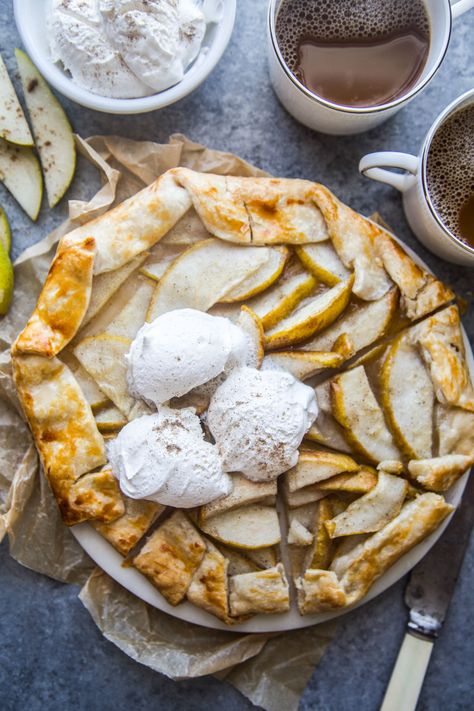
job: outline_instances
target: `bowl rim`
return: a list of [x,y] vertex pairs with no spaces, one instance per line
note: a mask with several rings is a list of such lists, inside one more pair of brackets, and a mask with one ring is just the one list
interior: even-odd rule
[[[87,108],[109,114],[135,114],[144,113],[167,107],[192,93],[208,77],[222,57],[230,40],[235,22],[236,10],[236,0],[223,0],[223,12],[212,41],[201,63],[197,66],[193,65],[179,83],[165,90],[146,97],[122,99],[105,97],[84,89],[73,82],[38,46],[32,26],[33,17],[27,10],[32,0],[13,0],[15,22],[22,42],[29,56],[48,83],[65,97]],[[44,4],[48,0],[41,0]]]

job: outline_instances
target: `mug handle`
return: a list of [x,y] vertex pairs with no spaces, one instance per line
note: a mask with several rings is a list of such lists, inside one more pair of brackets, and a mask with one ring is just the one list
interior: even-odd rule
[[451,0],[451,5],[452,15],[454,19],[458,17],[474,7],[474,0]]
[[[365,155],[359,163],[359,171],[368,178],[390,185],[403,193],[410,187],[416,174],[418,169],[419,159],[415,156],[408,154],[396,152],[378,152]],[[381,166],[385,167],[396,168],[406,171],[405,174],[399,174],[383,168]]]

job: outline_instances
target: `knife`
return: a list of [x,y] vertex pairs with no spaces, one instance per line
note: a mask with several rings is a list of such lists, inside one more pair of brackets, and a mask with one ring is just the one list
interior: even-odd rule
[[440,633],[459,574],[474,522],[474,477],[472,475],[464,492],[462,502],[444,534],[417,566],[412,570],[405,594],[405,602],[409,610],[409,619],[406,632],[380,711],[414,711],[421,690],[435,640]]

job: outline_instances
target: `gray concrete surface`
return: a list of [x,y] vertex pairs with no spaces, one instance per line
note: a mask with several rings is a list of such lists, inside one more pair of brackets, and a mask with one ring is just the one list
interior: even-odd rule
[[[456,23],[452,43],[443,66],[425,93],[388,123],[361,137],[336,138],[315,134],[296,123],[279,105],[268,82],[265,52],[265,0],[238,0],[238,15],[232,42],[217,69],[191,97],[161,112],[133,117],[106,116],[63,101],[76,130],[83,136],[99,133],[115,133],[139,139],[165,141],[170,133],[181,132],[212,147],[235,152],[276,175],[308,178],[324,182],[355,209],[368,214],[377,208],[394,230],[430,264],[463,298],[472,303],[473,271],[441,262],[417,244],[404,219],[399,195],[389,188],[369,182],[358,175],[357,164],[364,152],[386,149],[416,152],[424,135],[437,113],[456,96],[474,86],[474,11]],[[252,705],[228,685],[212,679],[175,683],[131,661],[102,637],[77,597],[77,588],[54,582],[19,566],[9,556],[5,542],[0,548],[0,709],[4,711],[40,711],[158,709],[165,711],[188,709],[248,709]],[[377,711],[403,635],[406,613],[402,600],[403,580],[376,600],[342,619],[338,634],[310,682],[301,701],[301,711]],[[474,549],[471,545],[442,635],[436,645],[419,704],[419,711],[462,711],[474,708],[474,661],[472,589],[474,585]],[[1,187],[0,201],[5,207],[14,227],[14,256],[39,239],[63,218],[67,205],[63,204],[51,212],[44,208],[37,225],[28,221]],[[10,69],[14,71],[13,48],[19,44],[10,0],[0,0],[0,49]],[[96,176],[81,162],[69,196],[86,197],[92,193]],[[471,339],[474,333],[474,320],[471,310],[464,319]]]

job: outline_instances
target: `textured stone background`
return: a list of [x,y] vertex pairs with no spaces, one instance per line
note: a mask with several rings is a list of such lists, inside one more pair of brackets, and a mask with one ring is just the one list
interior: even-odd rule
[[[238,0],[237,22],[229,48],[216,70],[192,96],[161,112],[132,117],[106,116],[63,102],[76,130],[83,136],[99,133],[114,133],[138,139],[165,141],[170,133],[181,132],[212,147],[232,151],[276,175],[313,179],[326,183],[337,195],[364,214],[378,209],[392,228],[468,301],[472,303],[473,271],[441,262],[417,244],[404,219],[399,195],[393,190],[361,178],[356,168],[361,155],[374,150],[397,150],[417,152],[421,140],[438,112],[458,95],[474,86],[474,11],[457,22],[445,62],[429,88],[390,122],[361,137],[329,137],[314,133],[297,124],[279,105],[268,82],[265,52],[266,0]],[[0,706],[4,711],[81,710],[121,711],[127,709],[226,709],[230,711],[251,708],[251,704],[224,683],[208,678],[177,684],[131,661],[102,637],[78,599],[76,587],[59,584],[19,566],[9,557],[5,542],[0,549]],[[312,678],[302,698],[301,711],[375,711],[379,706],[403,635],[406,613],[402,600],[404,580],[377,599],[341,620],[338,634]],[[422,711],[460,711],[474,708],[474,666],[472,589],[474,585],[474,549],[471,545],[441,638],[436,645],[418,708]],[[1,187],[0,202],[5,206],[14,228],[14,256],[43,236],[64,218],[66,203],[50,212],[45,208],[37,224],[30,223]],[[11,0],[0,0],[0,49],[10,69],[14,71],[13,48],[20,43],[14,24]],[[84,198],[93,192],[95,173],[81,163],[70,196]],[[471,339],[474,333],[474,320],[471,312],[464,318]]]

